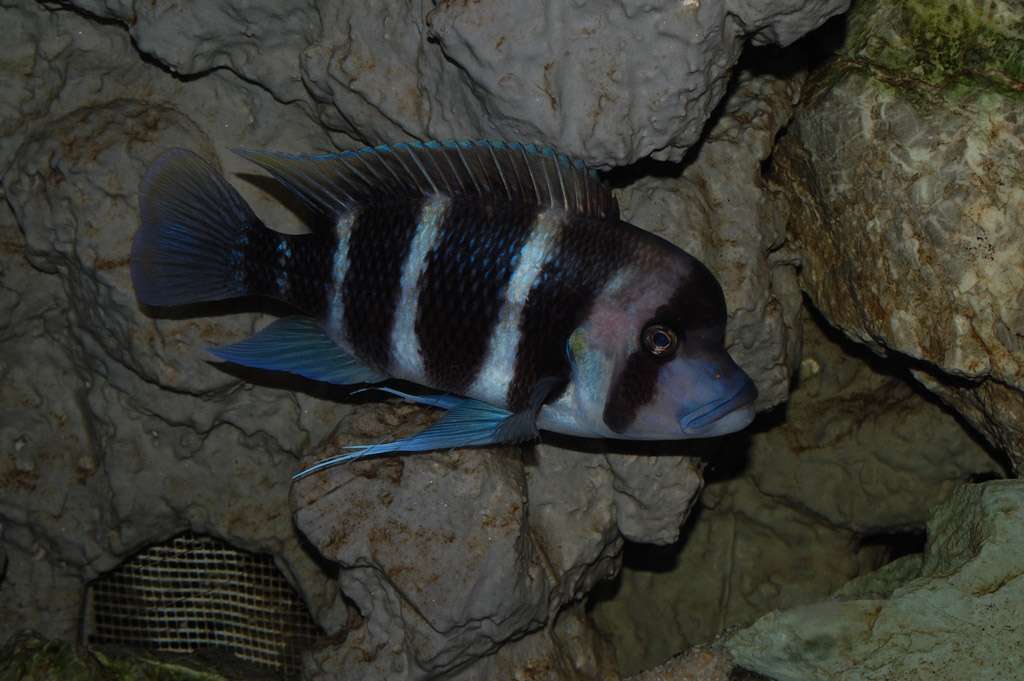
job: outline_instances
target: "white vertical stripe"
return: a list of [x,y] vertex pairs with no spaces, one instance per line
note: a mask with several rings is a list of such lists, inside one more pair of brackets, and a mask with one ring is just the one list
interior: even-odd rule
[[400,294],[391,335],[392,365],[389,372],[394,376],[423,383],[425,377],[422,353],[415,331],[416,310],[419,298],[418,283],[426,267],[428,257],[439,237],[451,200],[443,196],[435,196],[423,206],[420,212],[414,237],[402,271],[400,287]]
[[347,347],[344,335],[344,309],[342,291],[345,277],[348,267],[348,260],[349,242],[352,230],[358,217],[358,210],[354,210],[339,217],[335,227],[337,238],[337,247],[333,257],[330,289],[328,293],[328,309],[325,324],[327,333],[340,345]]
[[537,216],[529,237],[523,246],[515,271],[509,280],[497,323],[493,330],[482,368],[474,382],[467,391],[467,395],[493,404],[505,406],[508,387],[514,377],[515,357],[521,334],[520,326],[523,307],[543,268],[550,258],[555,247],[560,229],[566,218],[564,212],[557,210],[549,210]]

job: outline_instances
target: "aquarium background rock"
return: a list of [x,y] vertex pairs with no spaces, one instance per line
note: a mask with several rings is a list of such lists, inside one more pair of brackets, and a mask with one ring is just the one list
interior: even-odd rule
[[[271,554],[326,636],[304,659],[306,678],[509,678],[527,673],[554,679],[616,678],[774,607],[805,603],[886,562],[885,548],[860,545],[872,532],[921,532],[929,508],[970,476],[999,476],[1000,466],[943,411],[909,389],[909,372],[1018,466],[1019,304],[997,265],[1015,266],[1019,178],[1011,157],[1021,136],[1006,107],[1020,73],[1008,69],[988,94],[939,88],[946,100],[923,109],[918,90],[909,104],[828,106],[830,88],[885,72],[847,54],[854,76],[818,75],[792,123],[806,74],[788,45],[847,7],[845,2],[502,3],[210,3],[202,5],[6,0],[0,7],[6,38],[0,81],[0,555],[0,642],[24,627],[66,642],[78,639],[85,586],[146,546],[188,531],[213,535],[242,550]],[[730,311],[728,345],[761,390],[759,423],[747,434],[710,441],[652,445],[584,443],[551,436],[536,446],[448,452],[367,461],[290,484],[293,472],[341,446],[408,430],[437,414],[393,400],[348,399],[342,389],[226,367],[201,349],[242,339],[282,312],[253,303],[223,305],[207,317],[140,309],[130,285],[127,256],[138,219],[137,184],[147,165],[168,146],[190,148],[218,165],[267,223],[285,229],[302,228],[274,183],[228,150],[235,147],[318,153],[413,138],[510,138],[550,145],[608,170],[626,219],[671,239],[704,260],[723,283]],[[883,188],[943,207],[934,220],[969,216],[991,245],[969,250],[971,231],[928,242],[907,211],[901,229],[868,247],[822,189],[863,161],[851,151],[835,169],[822,154],[840,133],[870,156],[873,140],[914,151],[906,165],[936,153],[955,167],[955,178],[911,182],[882,163],[863,179],[872,210],[887,206]],[[864,354],[837,351],[809,331],[802,347],[804,295],[850,337],[889,357],[892,370],[872,371]],[[596,585],[619,574],[626,553],[620,593],[654,605],[634,613],[606,594],[591,602]],[[638,546],[664,546],[674,569],[654,574],[636,560]],[[935,145],[889,144],[936,121],[962,133],[935,132]],[[853,35],[882,36],[899,22],[853,18]],[[887,264],[876,282],[867,261],[846,263],[845,252]],[[810,572],[821,552],[837,558],[833,569]],[[858,302],[887,286],[892,293],[859,311]],[[949,266],[930,263],[926,254],[949,251]],[[714,485],[697,500],[709,464]],[[814,213],[836,217],[823,233]],[[830,127],[861,119],[861,130]],[[993,13],[1020,17],[1009,3]],[[799,373],[793,404],[784,405]]]
[[1024,484],[1019,480],[1000,480],[961,486],[934,510],[927,524],[927,542],[922,553],[904,555],[878,570],[852,580],[825,600],[767,614],[753,623],[632,677],[629,681],[667,681],[680,678],[704,681],[735,681],[739,679],[774,679],[778,681],[897,681],[926,678],[943,679],[1014,679],[1024,661],[1024,648],[1021,644],[1021,591],[1024,566],[1021,537]]
[[909,556],[889,565],[885,571],[850,583],[834,599],[764,616],[750,627],[726,639],[725,646],[739,665],[782,681],[812,681],[818,679],[858,681],[924,678],[1012,679],[1017,677],[1024,662],[1024,544],[1021,534],[1024,523],[1024,484],[1019,480],[1001,480],[958,488],[947,501],[938,507],[928,525],[928,542],[923,556]]
[[374,144],[404,139],[491,138],[531,141],[576,156],[597,167],[621,166],[649,156],[678,161],[697,140],[704,124],[725,91],[731,69],[745,43],[786,45],[847,8],[849,0],[752,2],[742,0],[575,3],[482,1],[471,3],[388,0],[381,2],[216,2],[195,9],[157,4],[76,0],[70,4],[96,16],[124,24],[141,52],[188,77],[224,67],[285,103],[296,103],[326,127]]
[[1024,465],[1024,225],[1024,93],[1024,56],[1021,50],[1024,10],[1019,2],[871,2],[860,3],[847,22],[848,36],[838,57],[816,73],[775,157],[779,182],[792,186],[798,199],[790,227],[795,245],[804,254],[801,284],[817,309],[848,336],[880,353],[907,361],[916,379],[953,408],[996,447],[1008,454],[1018,475]]

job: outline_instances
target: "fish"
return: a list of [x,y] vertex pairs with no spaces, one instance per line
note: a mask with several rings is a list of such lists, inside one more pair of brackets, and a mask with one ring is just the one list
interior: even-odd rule
[[[276,179],[307,211],[308,233],[287,234],[266,227],[239,193],[209,162],[185,148],[167,150],[152,163],[139,184],[140,225],[131,246],[131,276],[138,301],[150,307],[177,306],[255,296],[277,299],[295,310],[244,340],[208,351],[223,361],[257,369],[287,372],[318,381],[377,390],[446,411],[431,427],[393,442],[352,446],[299,472],[295,479],[365,456],[530,441],[544,431],[582,437],[664,441],[718,436],[741,430],[752,422],[758,389],[725,349],[726,304],[721,285],[705,265],[675,244],[620,219],[617,199],[597,173],[578,160],[526,143],[489,141],[407,142],[319,156],[232,149]],[[396,378],[428,389],[422,395],[379,384]]]

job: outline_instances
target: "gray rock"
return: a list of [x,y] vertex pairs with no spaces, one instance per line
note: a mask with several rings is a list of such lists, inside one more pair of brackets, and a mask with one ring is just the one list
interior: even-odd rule
[[695,141],[726,88],[730,72],[747,38],[755,44],[788,44],[848,7],[848,0],[763,2],[678,2],[553,4],[539,0],[516,3],[493,0],[471,3],[435,3],[394,0],[373,3],[259,2],[206,4],[190,10],[116,0],[74,0],[71,5],[126,25],[139,49],[178,73],[195,76],[220,66],[264,87],[282,102],[296,102],[327,127],[374,144],[409,138],[494,138],[535,142],[578,157],[597,167],[609,168],[649,157],[678,161]]
[[[357,678],[424,678],[442,673],[447,678],[484,678],[501,670],[521,667],[544,668],[550,660],[588,660],[558,667],[576,668],[580,679],[606,674],[612,661],[592,632],[565,637],[554,634],[562,627],[587,630],[588,626],[571,605],[618,569],[623,532],[648,540],[675,538],[701,484],[696,461],[686,457],[639,457],[597,452],[576,452],[545,444],[533,448],[524,463],[517,447],[492,451],[471,449],[373,460],[336,468],[299,481],[292,491],[296,525],[324,556],[341,565],[340,589],[357,604],[365,622],[338,645],[323,644],[310,658],[310,670],[331,670]],[[407,404],[360,408],[316,454],[317,458],[352,442],[365,442],[415,431],[437,415]]]
[[[303,590],[335,596],[312,603],[317,620],[330,631],[348,618],[336,586],[302,548],[287,511],[289,477],[298,467],[294,452],[329,431],[330,406],[283,389],[255,388],[205,362],[198,348],[250,332],[255,320],[249,313],[218,320],[153,319],[140,310],[131,289],[127,266],[130,240],[137,224],[136,186],[145,165],[167,146],[187,146],[216,159],[215,148],[274,138],[303,147],[327,143],[312,124],[257,123],[250,117],[281,106],[264,93],[215,74],[186,84],[139,60],[126,35],[114,26],[100,26],[74,14],[27,3],[2,8],[5,25],[25,28],[10,53],[12,67],[0,73],[6,106],[0,119],[4,203],[0,223],[5,253],[0,312],[0,381],[3,385],[0,415],[0,519],[8,567],[0,587],[0,639],[25,626],[50,636],[76,638],[84,585],[142,547],[188,529],[220,536],[239,548],[273,554],[286,575]],[[203,128],[207,127],[221,136],[215,145]]]
[[794,367],[800,359],[800,294],[796,276],[799,257],[786,242],[785,227],[790,197],[763,179],[760,169],[771,153],[775,137],[791,116],[803,81],[801,71],[775,54],[764,56],[781,60],[779,70],[794,69],[796,76],[757,75],[746,69],[739,72],[729,97],[701,145],[700,152],[678,177],[644,177],[624,190],[621,203],[626,218],[680,245],[703,261],[722,283],[730,312],[727,342],[731,354],[755,381],[760,392],[758,409],[766,409],[786,401]]
[[781,681],[856,681],[929,678],[942,679],[1016,679],[1024,662],[1024,539],[1024,483],[1015,479],[961,487],[937,509],[928,526],[929,537],[922,564],[910,580],[904,570],[889,569],[887,597],[878,598],[878,579],[846,586],[840,598],[767,615],[750,627],[731,635],[724,644],[739,665]]
[[779,181],[794,188],[800,198],[790,228],[805,261],[800,284],[830,322],[877,353],[908,358],[916,379],[956,410],[991,443],[1008,454],[1018,474],[1024,466],[1024,365],[1021,360],[1024,301],[1018,273],[1024,270],[1024,233],[1019,228],[1024,210],[1024,122],[1021,118],[1020,76],[1023,68],[1016,38],[1024,21],[1019,3],[949,5],[949,12],[910,3],[878,1],[861,3],[850,20],[843,52],[816,75],[775,159]]

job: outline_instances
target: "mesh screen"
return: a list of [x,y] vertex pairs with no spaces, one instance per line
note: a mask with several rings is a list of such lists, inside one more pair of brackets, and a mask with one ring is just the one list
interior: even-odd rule
[[289,676],[299,676],[299,654],[317,638],[319,632],[300,598],[283,577],[269,556],[248,554],[210,537],[185,534],[162,545],[150,547],[88,585],[83,637],[88,644],[119,644],[189,654],[215,645],[229,650],[242,659],[277,670]]

